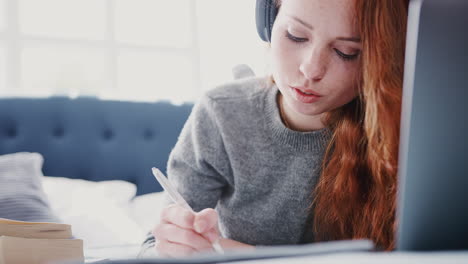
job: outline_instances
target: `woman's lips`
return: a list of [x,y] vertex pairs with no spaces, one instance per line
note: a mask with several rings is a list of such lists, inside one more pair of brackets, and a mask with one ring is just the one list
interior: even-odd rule
[[299,101],[303,103],[311,103],[315,102],[320,99],[321,95],[319,95],[312,91],[304,89],[296,88],[291,86],[290,88],[291,88],[293,92],[293,96]]

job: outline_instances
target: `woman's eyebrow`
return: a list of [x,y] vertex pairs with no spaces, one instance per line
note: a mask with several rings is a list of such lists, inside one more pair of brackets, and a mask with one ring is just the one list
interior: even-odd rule
[[358,37],[338,37],[335,39],[345,41],[349,41],[359,43],[361,42],[361,39]]
[[287,15],[298,22],[311,30],[313,30],[314,29],[312,25],[309,24],[301,19],[297,17],[292,15]]
[[[314,27],[301,19],[293,15],[287,15],[290,17],[311,30],[314,30]],[[338,37],[335,39],[345,41],[349,41],[359,43],[361,42],[361,39],[358,37]]]

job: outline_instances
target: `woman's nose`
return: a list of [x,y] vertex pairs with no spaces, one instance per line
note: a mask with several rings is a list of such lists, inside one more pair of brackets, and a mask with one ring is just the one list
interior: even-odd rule
[[326,61],[325,63],[326,58],[318,51],[315,51],[305,58],[304,59],[300,65],[299,69],[306,79],[313,81],[317,81],[321,80],[324,76],[326,71]]

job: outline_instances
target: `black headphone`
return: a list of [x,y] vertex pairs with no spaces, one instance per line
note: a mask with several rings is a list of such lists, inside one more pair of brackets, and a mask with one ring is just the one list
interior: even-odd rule
[[271,42],[271,34],[274,22],[278,12],[278,9],[275,4],[275,0],[256,0],[256,21],[257,31],[262,40],[267,42]]

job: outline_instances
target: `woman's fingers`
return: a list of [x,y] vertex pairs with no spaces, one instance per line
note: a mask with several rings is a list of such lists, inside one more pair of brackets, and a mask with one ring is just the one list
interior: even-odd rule
[[175,204],[163,208],[161,212],[160,219],[161,217],[161,222],[170,223],[174,224],[182,228],[189,229],[193,228],[193,225],[195,217],[195,213],[180,206]]
[[218,213],[213,209],[209,208],[201,211],[195,215],[194,224],[194,229],[199,233],[211,243],[217,241],[220,237],[218,226]]
[[218,216],[217,212],[213,209],[209,208],[207,208],[195,214],[193,226],[195,230],[199,233],[203,233],[214,228],[216,228],[217,230],[218,224]]
[[156,243],[155,248],[158,253],[159,256],[164,257],[180,257],[189,256],[195,253],[195,249],[192,248],[186,245],[183,245],[170,242],[166,240],[161,240]]
[[205,209],[198,213],[186,209],[177,205],[172,205],[163,209],[161,213],[161,222],[154,228],[153,233],[157,242],[156,248],[160,254],[171,257],[176,256],[183,256],[202,251],[212,251],[212,242],[219,240],[218,221],[218,213],[213,209]]
[[204,233],[203,232],[203,237],[207,239],[210,243],[212,243],[218,240],[220,237],[219,231],[217,227],[215,227],[209,230]]
[[165,224],[158,225],[155,229],[154,233],[157,240],[166,240],[170,242],[179,244],[186,245],[198,251],[203,251],[211,249],[211,245],[210,241],[201,235],[195,232],[191,229],[184,229],[172,224],[168,223],[163,223]]

